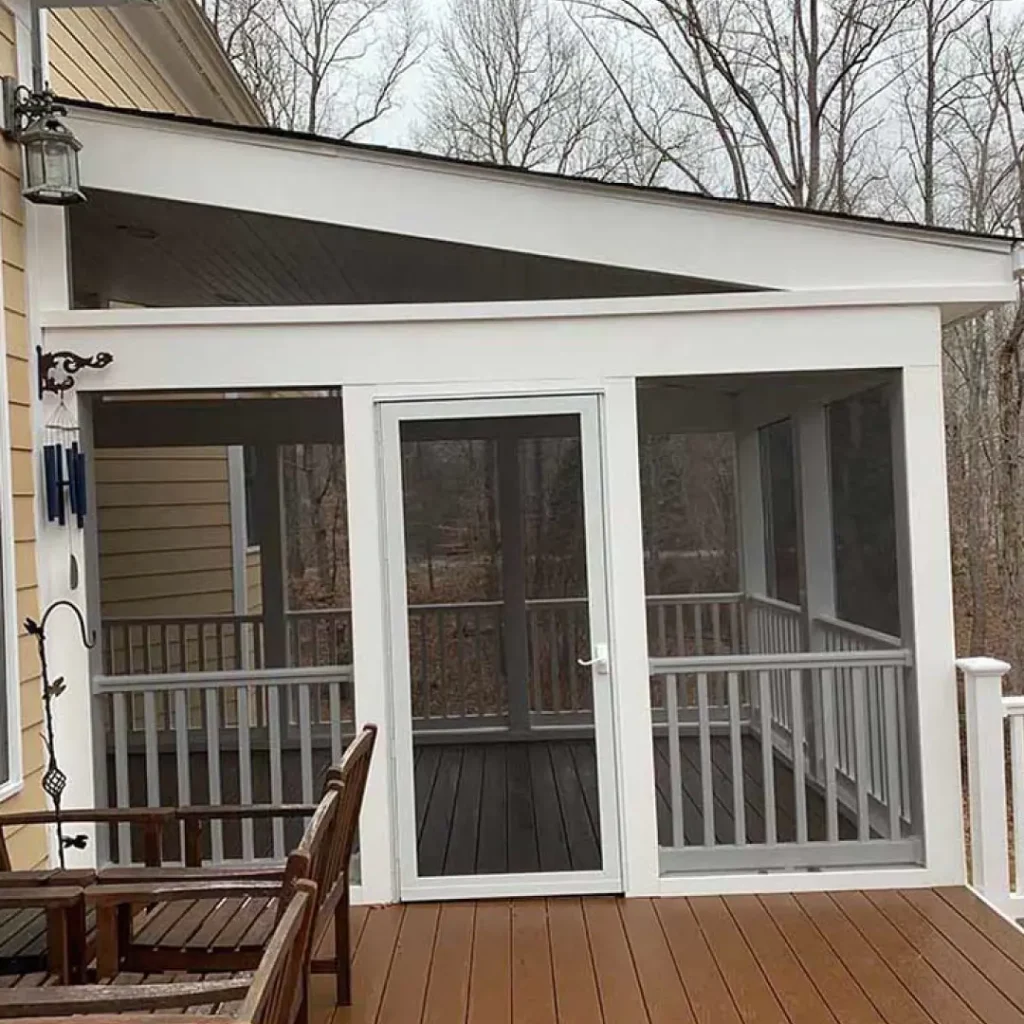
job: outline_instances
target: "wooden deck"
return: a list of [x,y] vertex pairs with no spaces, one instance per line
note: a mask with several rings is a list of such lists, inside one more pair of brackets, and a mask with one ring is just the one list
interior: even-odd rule
[[[419,869],[424,876],[600,869],[599,808],[594,743],[585,740],[533,741],[513,743],[421,744],[414,751]],[[714,738],[712,764],[715,837],[720,844],[734,842],[732,768],[727,736]],[[699,743],[695,736],[682,741],[683,820],[687,844],[703,844],[703,808]],[[752,737],[745,738],[743,756],[747,842],[764,842],[764,795],[760,744]],[[796,832],[793,772],[783,760],[775,757],[776,820],[780,842],[794,841]],[[655,760],[659,841],[665,846],[672,845],[668,753],[665,741],[655,741]],[[824,801],[820,793],[808,785],[807,794],[809,839],[825,839]],[[856,826],[840,814],[840,838],[856,839]]]
[[314,978],[312,1024],[645,1024],[1019,1024],[1024,1024],[1024,935],[964,889],[626,900],[611,897],[420,904],[354,910],[353,923],[355,1003],[352,1008],[333,1008],[330,978]]

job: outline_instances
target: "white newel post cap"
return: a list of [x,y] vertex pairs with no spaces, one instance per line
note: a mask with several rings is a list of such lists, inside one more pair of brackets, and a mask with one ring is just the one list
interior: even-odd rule
[[956,667],[962,671],[965,676],[978,677],[1004,676],[1010,671],[1011,667],[1007,662],[989,657],[980,656],[957,659]]

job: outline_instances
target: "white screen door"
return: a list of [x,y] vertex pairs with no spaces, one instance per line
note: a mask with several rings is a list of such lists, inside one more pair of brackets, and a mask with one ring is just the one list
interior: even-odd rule
[[601,892],[621,889],[605,562],[605,537],[598,397],[579,395],[394,402],[379,405],[384,485],[393,723],[402,899]]

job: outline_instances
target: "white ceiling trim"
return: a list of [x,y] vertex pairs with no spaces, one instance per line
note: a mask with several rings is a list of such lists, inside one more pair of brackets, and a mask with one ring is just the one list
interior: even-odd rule
[[1013,283],[994,285],[950,285],[929,287],[821,289],[798,292],[755,292],[498,302],[312,306],[238,306],[175,308],[53,309],[40,312],[42,327],[113,327],[120,328],[165,326],[347,324],[569,319],[812,309],[918,306],[958,308],[980,307],[995,302],[1012,301],[1016,294]]
[[80,108],[72,110],[71,125],[83,144],[82,173],[85,186],[509,250],[780,289],[877,288],[890,289],[971,285],[992,289],[990,302],[1001,301],[1012,280],[1011,242],[971,238],[741,206],[449,164],[443,162],[147,118],[129,114]]

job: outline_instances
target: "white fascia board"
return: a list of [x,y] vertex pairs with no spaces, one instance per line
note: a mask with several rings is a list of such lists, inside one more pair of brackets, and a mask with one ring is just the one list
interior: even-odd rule
[[71,126],[84,145],[81,158],[83,184],[89,187],[529,253],[781,289],[971,285],[1000,286],[1012,283],[1011,243],[771,210],[452,164],[434,160],[110,112],[79,108],[71,110]]
[[75,384],[81,390],[112,391],[323,387],[329,385],[472,385],[523,380],[570,382],[597,378],[864,369],[938,364],[941,326],[937,306],[802,309],[522,318],[366,321],[292,321],[285,332],[282,320],[259,323],[143,321],[139,311],[98,311],[48,315],[44,342],[51,348],[69,348],[83,355],[111,351],[114,363],[102,371],[82,373]]
[[936,307],[951,303],[980,306],[1013,301],[1017,291],[1012,283],[896,288],[839,288],[791,292],[754,292],[521,301],[316,306],[145,307],[71,310],[58,308],[40,313],[42,325],[55,328],[112,326],[121,327],[240,325],[349,324],[567,319],[815,309]]

